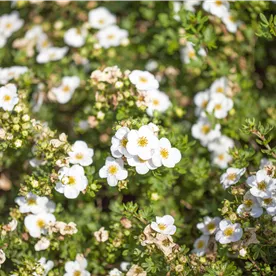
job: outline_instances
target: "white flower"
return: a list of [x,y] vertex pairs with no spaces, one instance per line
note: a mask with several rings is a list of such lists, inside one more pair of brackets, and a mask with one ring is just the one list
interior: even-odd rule
[[221,136],[221,134],[220,130],[221,126],[218,124],[217,123],[213,129],[212,126],[210,122],[209,122],[207,118],[200,117],[196,124],[195,123],[192,127],[192,136],[195,138],[200,140],[202,145],[205,146],[210,142],[217,138]]
[[251,176],[249,177],[246,182],[251,188],[250,189],[251,194],[254,196],[264,198],[269,198],[272,196],[272,192],[275,191],[276,187],[276,180],[269,177],[264,170],[260,170],[255,174],[257,175]]
[[195,112],[197,116],[198,115],[203,115],[203,113],[202,113],[206,108],[210,99],[210,94],[209,90],[205,90],[197,93],[194,98],[194,102],[197,107]]
[[115,268],[113,269],[109,272],[109,276],[119,276],[123,275],[121,271],[119,269]]
[[43,258],[40,258],[38,262],[40,263],[40,265],[44,268],[44,272],[43,276],[46,276],[50,270],[54,267],[54,262],[50,260],[47,261],[45,257],[41,257]]
[[173,16],[175,20],[180,21],[179,11],[181,10],[182,6],[183,5],[179,2],[173,1],[173,10],[175,14],[174,16]]
[[245,173],[246,169],[244,168],[240,169],[230,167],[232,168],[228,168],[224,174],[220,177],[220,182],[222,185],[224,189],[226,189],[235,184],[240,180],[241,176]]
[[197,57],[197,55],[193,45],[193,43],[189,42],[187,42],[186,46],[182,48],[181,48],[180,52],[181,56],[181,59],[183,63],[187,64],[191,62],[191,60],[195,60]]
[[228,152],[229,150],[230,149],[234,147],[234,143],[233,139],[230,138],[224,135],[221,135],[221,136],[215,139],[209,143],[208,144],[207,146],[209,151],[221,153],[219,152]]
[[195,248],[191,251],[194,253],[198,256],[203,256],[205,254],[208,247],[209,237],[208,235],[203,235],[201,236],[197,239],[196,240],[193,245],[194,247]]
[[209,12],[214,15],[220,18],[222,18],[227,12],[228,14],[229,4],[227,1],[223,0],[207,0],[203,2],[203,6],[202,6],[205,11]]
[[266,209],[266,211],[269,215],[274,216],[276,215],[276,199],[274,194],[272,197],[266,198],[260,198],[258,197],[257,199],[259,203],[262,207]]
[[231,221],[225,219],[221,221],[219,225],[219,230],[216,234],[215,239],[222,244],[226,244],[240,240],[243,234],[243,231],[239,223],[232,224]]
[[188,64],[193,60],[195,60],[199,57],[196,55],[204,56],[208,55],[207,54],[205,50],[201,47],[197,53],[192,42],[187,42],[186,46],[180,49],[180,52],[181,60],[184,64]]
[[263,209],[261,208],[257,198],[253,197],[249,191],[244,195],[243,202],[243,204],[239,205],[237,211],[238,215],[242,217],[249,215],[254,218],[257,218],[261,216],[263,212]]
[[88,182],[88,181],[84,173],[84,169],[79,165],[74,165],[70,168],[66,167],[62,167],[58,172],[60,181],[56,184],[55,188],[59,193],[63,193],[66,198],[73,199],[78,197],[79,193],[85,190],[87,186]]
[[67,272],[63,275],[66,276],[77,276],[75,275],[82,276],[90,276],[90,274],[86,269],[87,265],[87,261],[82,255],[78,254],[75,261],[70,261],[66,262],[65,267],[65,271]]
[[158,67],[158,62],[155,60],[150,60],[146,63],[145,68],[147,71],[153,71],[157,69]]
[[79,86],[80,85],[80,81],[79,77],[75,76],[67,76],[62,78],[62,84],[58,87],[54,88],[53,87],[51,91],[53,92],[56,97],[57,101],[62,104],[64,104],[68,102],[72,97],[75,91]]
[[243,257],[245,257],[247,253],[246,249],[245,248],[241,248],[239,251],[239,255]]
[[1,248],[0,251],[0,268],[2,263],[3,264],[5,262],[6,258],[6,256],[3,250]]
[[225,15],[221,17],[222,22],[226,25],[227,30],[232,33],[236,33],[239,25],[239,22],[235,21],[233,17],[230,13],[225,13],[227,14],[223,14]]
[[55,204],[52,200],[51,202],[47,197],[41,197],[36,195],[32,193],[28,193],[25,197],[18,197],[14,200],[19,206],[19,211],[22,213],[28,213],[30,212],[34,214],[37,214],[45,212],[50,212],[50,213],[54,212],[55,208]]
[[86,38],[87,34],[87,31],[84,29],[71,28],[65,32],[64,37],[64,41],[67,45],[78,48],[78,47],[82,47],[85,43]]
[[127,141],[126,147],[128,152],[133,155],[138,155],[142,160],[146,160],[151,159],[152,156],[154,152],[154,149],[158,148],[158,143],[159,145],[158,139],[154,134],[149,126],[143,126],[136,130],[131,130],[127,135],[128,143]]
[[186,10],[193,12],[195,12],[195,7],[193,6],[197,6],[202,2],[199,0],[184,0],[183,3]]
[[126,30],[122,29],[115,25],[111,25],[113,26],[109,26],[99,31],[98,32],[96,35],[97,38],[100,46],[104,48],[116,47],[117,46],[121,45],[125,38],[126,39],[128,37],[128,33]]
[[45,213],[41,213],[35,215],[31,214],[25,217],[24,222],[24,224],[27,229],[32,237],[38,238],[42,235],[40,234],[45,234],[47,233],[46,226],[51,222],[55,222],[55,217],[53,214]]
[[11,66],[13,67],[5,68],[0,68],[0,84],[7,84],[10,80],[19,78],[19,76],[27,72],[28,70],[28,68],[24,66]]
[[102,178],[107,178],[107,181],[110,186],[116,186],[118,182],[118,180],[123,180],[127,178],[128,174],[127,170],[124,169],[124,163],[122,159],[115,159],[111,157],[107,157],[105,163],[105,165],[101,168],[99,172],[99,176]]
[[18,103],[19,99],[17,93],[17,89],[15,85],[13,84],[7,84],[7,85],[0,87],[0,107],[4,109],[6,111],[12,111],[15,105]]
[[170,141],[166,138],[161,138],[159,141],[159,147],[155,150],[153,155],[152,157],[152,161],[155,166],[159,167],[162,165],[166,167],[171,168],[175,166],[181,159],[181,155],[180,151],[176,148],[172,148],[171,145]]
[[227,94],[229,91],[228,81],[226,77],[222,77],[219,79],[215,80],[212,84],[210,88],[210,92],[212,96],[214,96],[220,94]]
[[135,85],[138,90],[152,90],[157,89],[159,88],[159,84],[155,77],[150,73],[146,71],[135,70],[130,73],[129,78],[130,82]]
[[1,33],[0,34],[0,49],[4,47],[5,46],[7,42],[7,38]]
[[10,14],[5,14],[0,17],[0,34],[7,38],[9,38],[12,34],[18,30],[23,26],[24,22],[23,20],[19,18],[19,13],[17,12],[13,12]]
[[149,170],[154,170],[158,167],[154,165],[151,159],[147,160],[144,160],[138,157],[138,156],[134,156],[126,159],[129,165],[135,167],[137,173],[142,175],[146,174]]
[[29,41],[33,41],[37,42],[42,34],[44,33],[42,27],[39,25],[35,25],[37,26],[34,26],[27,30],[27,32],[26,32],[24,37]]
[[120,269],[123,271],[128,271],[128,266],[129,268],[130,264],[129,262],[122,262],[120,265]]
[[156,222],[152,222],[151,224],[151,228],[155,231],[162,234],[169,235],[173,235],[176,231],[176,227],[174,224],[174,219],[173,217],[169,215],[166,215],[162,217],[156,217]]
[[82,166],[88,166],[92,164],[93,162],[92,158],[94,154],[94,150],[92,148],[88,148],[87,144],[83,141],[76,141],[72,147],[72,151],[68,153],[69,157],[70,157],[69,162],[72,164],[78,164]]
[[113,137],[112,136],[111,143],[112,143],[111,148],[111,152],[113,157],[118,158],[124,156],[128,158],[132,157],[132,155],[128,153],[127,148],[126,150],[126,145],[128,141],[127,136],[130,130],[126,127],[122,127],[118,129]]
[[102,29],[108,26],[116,23],[116,17],[107,10],[107,9],[103,7],[99,7],[95,9],[90,11],[88,17],[89,15],[89,23],[92,28],[98,29]]
[[39,38],[36,43],[36,47],[38,51],[39,52],[40,52],[53,46],[52,45],[52,44],[49,39],[47,34],[43,33],[39,36]]
[[262,158],[260,162],[260,170],[263,169],[265,169],[265,167],[270,166],[274,165],[273,164],[270,160],[266,158]]
[[149,123],[147,126],[149,127],[156,137],[157,135],[158,137],[159,127],[153,123]]
[[212,163],[218,166],[219,168],[224,169],[228,167],[229,162],[233,161],[232,160],[232,157],[227,152],[223,152],[219,153],[220,152],[214,152],[212,155]]
[[12,219],[7,225],[7,228],[10,230],[8,231],[13,231],[17,228],[18,222],[16,219]]
[[210,235],[216,233],[216,232],[218,229],[219,222],[222,220],[218,217],[213,218],[206,216],[205,218],[204,216],[203,222],[197,224],[197,228],[204,234],[202,235]]
[[151,90],[149,91],[148,92],[148,99],[149,97],[148,107],[146,111],[149,116],[153,116],[154,111],[158,111],[161,113],[163,113],[170,107],[171,103],[168,96],[163,92],[158,90]]
[[40,251],[45,250],[50,246],[50,242],[47,238],[43,237],[35,244],[35,251]]
[[63,48],[55,47],[50,47],[43,50],[37,55],[36,60],[39,64],[47,63],[50,61],[56,61],[62,59],[66,54],[68,50],[68,47],[61,47]]
[[229,98],[222,94],[216,94],[215,96],[211,97],[211,99],[208,104],[206,109],[207,109],[208,112],[213,112],[215,117],[219,119],[225,118],[230,110],[233,108],[233,103],[232,99]]

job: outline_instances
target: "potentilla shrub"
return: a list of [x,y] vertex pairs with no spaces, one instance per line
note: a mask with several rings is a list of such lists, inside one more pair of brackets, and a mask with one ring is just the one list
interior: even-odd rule
[[276,275],[276,229],[276,132],[276,100],[275,87],[276,59],[275,48],[276,4],[268,1],[215,1],[152,2],[20,1],[0,2],[0,236],[0,275],[29,276],[34,275],[65,276],[107,275],[111,276],[228,275]]

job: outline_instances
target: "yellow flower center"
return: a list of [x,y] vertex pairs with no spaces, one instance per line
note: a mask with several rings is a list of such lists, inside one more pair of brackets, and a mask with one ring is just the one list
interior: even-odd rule
[[149,82],[148,81],[148,79],[144,77],[140,76],[142,77],[139,77],[140,82],[145,83]]
[[74,272],[73,276],[81,276],[81,271],[74,271]]
[[70,91],[70,87],[67,85],[63,86],[63,90],[62,88],[63,92],[65,92],[66,93]]
[[167,159],[169,155],[169,153],[167,149],[165,148],[161,148],[160,153],[161,157],[165,159]]
[[103,19],[99,19],[98,22],[99,24],[103,25],[105,22],[105,20]]
[[46,225],[44,220],[40,219],[38,219],[36,223],[39,228],[44,228],[45,226]]
[[203,125],[201,129],[201,132],[204,134],[208,134],[210,132],[211,128],[209,125]]
[[165,224],[159,223],[161,224],[158,224],[159,229],[161,230],[165,230],[167,227],[167,225]]
[[222,5],[222,1],[215,1],[215,3],[217,6],[221,6]]
[[75,185],[76,184],[76,180],[75,177],[71,176],[69,176],[68,179],[68,183],[66,184],[71,185]]
[[33,198],[31,198],[27,200],[27,204],[30,205],[36,205],[36,200]]
[[78,153],[75,155],[76,159],[81,160],[83,158],[83,154],[82,153]]
[[228,17],[229,21],[234,22],[236,21],[234,19],[231,15]]
[[202,108],[206,108],[206,107],[208,103],[208,101],[206,100],[204,100],[201,105]]
[[225,160],[224,159],[224,155],[223,154],[219,154],[221,155],[218,155],[218,159],[221,161]]
[[267,198],[263,200],[266,205],[268,205],[272,203],[272,198]]
[[216,109],[214,110],[221,110],[222,109],[222,105],[220,104],[216,104],[214,108]]
[[138,138],[138,143],[137,141],[138,145],[138,146],[142,147],[146,147],[148,144],[148,139],[144,136]]
[[253,204],[253,201],[249,199],[245,199],[247,200],[244,200],[244,204],[247,208],[251,208]]
[[216,226],[215,224],[211,222],[211,224],[210,222],[207,226],[207,228],[210,232],[214,230],[215,230]]
[[139,267],[137,268],[135,268],[135,275],[139,275],[145,271],[141,268]]
[[234,181],[236,178],[236,174],[234,173],[232,173],[228,175],[227,178],[229,180]]
[[114,175],[118,172],[118,167],[116,165],[113,165],[109,166],[108,170],[109,174]]
[[197,244],[197,248],[200,249],[204,247],[205,246],[205,242],[202,240],[200,240]]
[[216,92],[219,93],[223,93],[224,91],[223,87],[217,87]]
[[190,59],[194,59],[196,55],[195,52],[196,51],[190,51],[188,52],[188,56]]
[[264,191],[266,189],[266,185],[265,181],[261,181],[263,182],[259,182],[257,185],[258,189],[262,191]]
[[11,97],[9,95],[5,95],[3,98],[5,102],[7,102],[11,100]]
[[49,56],[50,59],[55,59],[56,55],[55,53],[51,53]]
[[120,143],[122,147],[126,148],[126,146],[128,142],[127,138],[125,136],[121,141]]
[[11,23],[7,23],[6,26],[7,29],[11,29],[12,28],[12,24]]
[[110,40],[111,40],[115,38],[116,37],[112,34],[111,34],[106,37]]
[[235,230],[231,227],[227,227],[223,232],[224,235],[228,237],[232,235],[233,235],[234,231]]
[[152,103],[153,103],[154,106],[158,106],[160,103],[158,99],[154,99]]

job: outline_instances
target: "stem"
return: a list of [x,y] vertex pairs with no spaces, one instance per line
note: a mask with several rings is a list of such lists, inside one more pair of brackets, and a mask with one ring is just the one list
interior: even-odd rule
[[[258,131],[254,129],[250,131],[252,132],[251,133],[255,135],[264,142],[265,140],[265,136],[261,135],[262,134]],[[271,151],[271,155],[276,159],[276,154],[273,152],[272,151],[271,146],[270,148],[269,144],[265,144],[264,146],[270,151]]]

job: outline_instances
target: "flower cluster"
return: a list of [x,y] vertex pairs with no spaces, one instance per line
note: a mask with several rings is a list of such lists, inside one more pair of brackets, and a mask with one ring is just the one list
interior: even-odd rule
[[101,168],[99,173],[101,178],[107,178],[107,181],[110,186],[116,186],[118,182],[127,178],[128,174],[127,170],[124,169],[124,159],[130,167],[135,167],[137,174],[145,174],[151,170],[155,170],[162,165],[169,168],[173,168],[181,159],[181,154],[179,150],[172,147],[170,141],[166,138],[158,139],[158,127],[151,123],[150,124],[142,126],[137,130],[131,130],[127,127],[120,127],[112,138],[111,153],[113,157],[109,157],[106,159],[105,166]]
[[[46,197],[41,197],[31,193],[30,193],[23,197],[17,197],[15,201],[19,206],[19,210],[21,213],[25,213],[29,214],[25,217],[24,222],[26,228],[31,236],[35,238],[40,238],[42,234],[47,234],[47,231],[46,227],[50,222],[54,222],[56,219],[54,215],[52,214],[55,210],[55,204]],[[44,250],[49,246],[50,242],[44,239],[37,245],[37,250],[41,250],[40,248],[46,243]]]
[[87,166],[91,165],[93,161],[92,158],[94,154],[94,149],[88,148],[87,144],[83,141],[76,141],[72,147],[72,151],[69,152],[69,163],[74,165],[70,167],[68,166],[64,166],[59,170],[58,175],[58,181],[56,184],[55,188],[57,192],[64,194],[65,197],[71,199],[77,198],[80,192],[84,192],[88,184],[88,181],[84,171],[83,166]]
[[230,11],[230,5],[228,1],[217,1],[213,0],[209,1],[209,0],[204,2],[202,6],[205,11],[210,13],[220,18],[225,25],[228,31],[232,33],[236,33],[239,25],[240,25],[240,22],[236,21]]
[[0,84],[4,85],[5,84],[6,84],[13,79],[18,79],[19,77],[27,72],[28,72],[28,68],[25,66],[13,66],[5,68],[0,68]]
[[212,114],[215,118],[220,119],[226,118],[229,112],[233,107],[233,100],[228,96],[231,95],[231,89],[228,81],[224,76],[222,78],[215,80],[209,89],[197,93],[194,98],[194,102],[196,106],[196,115],[199,116],[197,123],[192,126],[192,133],[193,137],[199,140],[203,146],[208,147],[208,149],[212,154],[213,163],[222,168],[227,168],[228,164],[232,159],[228,152],[229,149],[234,147],[234,141],[230,138],[226,136],[221,134],[221,125],[218,123],[212,124],[209,119],[207,115]]
[[0,48],[2,48],[6,45],[8,38],[12,36],[13,33],[17,31],[23,26],[24,22],[24,20],[20,19],[19,15],[17,12],[13,12],[10,14],[5,14],[1,16],[0,17]]
[[[237,211],[238,215],[242,217],[250,216],[254,218],[260,217],[263,213],[263,207],[270,216],[276,216],[276,180],[274,176],[275,171],[275,167],[271,162],[266,159],[263,159],[260,169],[253,175],[249,176],[246,180],[246,186],[250,189],[243,195],[243,203],[237,207]],[[241,169],[232,168],[228,168],[226,172],[221,176],[221,183],[225,189],[226,189],[233,185],[237,184],[242,176],[245,172],[245,168]]]
[[154,111],[159,111],[157,112],[163,113],[170,107],[171,103],[168,96],[163,92],[158,90],[159,84],[156,78],[150,73],[148,71],[134,70],[129,75],[129,79],[135,86],[138,92],[138,99],[136,103],[138,107],[144,105],[147,109],[146,111],[149,116],[153,116]]
[[99,30],[96,34],[96,36],[98,40],[99,46],[105,48],[115,47],[120,45],[124,45],[128,44],[128,32],[125,30],[119,28],[116,24],[116,16],[110,13],[107,9],[103,7],[99,7],[89,12],[89,23],[91,27],[95,29],[99,29]]

